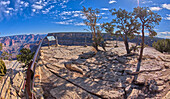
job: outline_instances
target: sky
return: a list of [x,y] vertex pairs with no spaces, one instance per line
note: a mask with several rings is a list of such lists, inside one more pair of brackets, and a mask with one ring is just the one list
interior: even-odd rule
[[161,15],[162,19],[162,20],[159,25],[155,27],[156,32],[158,33],[157,37],[168,38],[170,38],[170,0],[139,0],[139,4],[137,0],[0,0],[0,36],[20,35],[23,34],[42,34],[54,32],[86,32],[85,29],[88,29],[87,28],[83,22],[83,20],[87,18],[82,14],[81,10],[82,10],[83,6],[87,8],[91,7],[94,9],[98,8],[100,10],[100,14],[102,18],[99,23],[107,22],[111,22],[112,18],[111,13],[108,11],[113,8],[119,9],[120,8],[124,9],[128,11],[133,11],[133,8],[137,7],[138,5],[141,7],[149,7],[152,11]]

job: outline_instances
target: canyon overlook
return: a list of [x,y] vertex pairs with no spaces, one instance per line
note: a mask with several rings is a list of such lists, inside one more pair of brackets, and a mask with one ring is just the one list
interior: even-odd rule
[[[32,50],[32,51],[36,51],[39,41],[39,40],[43,39],[44,36],[45,38],[45,34],[39,34],[37,35],[31,34],[29,35],[19,35],[3,37],[0,37],[0,43],[2,43],[3,47],[3,51],[2,49],[1,54],[4,50],[5,51],[13,55],[11,57],[15,59],[17,54],[19,54],[20,49],[24,48],[28,48]],[[60,33],[55,33],[55,37],[56,36],[57,36],[59,44],[64,45],[79,45],[84,46],[85,44],[90,45],[91,45],[92,41],[91,37],[93,36],[89,33],[85,32],[62,32]],[[146,37],[146,41],[145,43],[150,46],[152,46],[152,43],[155,41],[159,40],[161,38],[154,38],[152,39],[148,37]],[[115,40],[117,39],[114,35],[113,37],[108,34],[104,33],[103,32],[103,36],[105,40]],[[137,37],[134,39],[128,41],[134,42],[138,41],[138,37]],[[119,41],[123,40],[120,38],[118,38]],[[54,33],[50,33],[50,35],[53,35]],[[85,42],[85,38],[86,40],[88,42]],[[139,41],[140,43],[140,40]]]

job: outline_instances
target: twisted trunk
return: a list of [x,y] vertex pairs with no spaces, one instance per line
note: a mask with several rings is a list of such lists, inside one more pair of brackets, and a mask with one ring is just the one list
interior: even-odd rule
[[127,35],[125,35],[124,43],[126,48],[127,54],[131,54],[130,53],[129,45],[127,39]]
[[136,69],[137,73],[140,69],[140,64],[142,60],[143,53],[144,45],[144,23],[142,26],[142,42],[141,46],[140,55],[138,60],[137,71]]

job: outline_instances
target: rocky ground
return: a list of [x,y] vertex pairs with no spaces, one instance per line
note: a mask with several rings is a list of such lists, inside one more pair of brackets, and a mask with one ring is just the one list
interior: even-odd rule
[[150,47],[146,47],[144,50],[143,59],[141,65],[140,72],[135,72],[137,64],[138,52],[134,52],[131,54],[127,55],[125,49],[123,42],[119,42],[119,47],[115,48],[113,46],[113,42],[109,41],[106,48],[106,52],[102,51],[96,52],[93,48],[89,46],[85,47],[81,46],[68,46],[50,47],[50,49],[47,47],[42,47],[41,52],[40,60],[38,61],[38,65],[36,70],[40,75],[39,80],[39,89],[34,91],[38,93],[37,96],[42,97],[42,94],[45,99],[51,99],[55,98],[60,99],[96,99],[100,98],[113,99],[122,99],[126,98],[131,99],[145,99],[143,98],[152,99],[150,98],[159,99],[170,99],[170,71],[169,73],[170,67],[170,55],[161,53]]
[[0,83],[0,99],[19,99],[24,97],[24,93],[23,95],[24,90],[23,89],[22,90],[25,79],[24,70],[21,66],[24,65],[20,63],[15,60],[16,61],[12,61],[4,60],[5,63],[7,68],[7,72],[6,75],[1,78]]

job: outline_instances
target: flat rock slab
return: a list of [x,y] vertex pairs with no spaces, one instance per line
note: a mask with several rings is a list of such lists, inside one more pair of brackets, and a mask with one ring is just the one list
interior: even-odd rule
[[[135,72],[136,68],[138,55],[135,53],[131,55],[126,55],[124,44],[120,41],[119,47],[115,48],[110,47],[106,47],[107,52],[101,51],[97,52],[90,46],[86,47],[80,46],[69,46],[51,47],[50,49],[42,48],[40,57],[43,56],[41,59],[42,63],[40,62],[44,69],[42,75],[44,75],[44,80],[42,80],[42,86],[46,95],[50,94],[52,96],[45,98],[52,98],[50,97],[57,98],[61,99],[72,98],[80,99],[89,98],[100,98],[115,99],[119,98],[122,99],[126,97],[130,99],[131,98],[143,98],[143,96],[147,98],[151,97],[150,94],[147,95],[142,91],[148,88],[147,84],[148,80],[156,79],[156,84],[154,85],[158,90],[154,93],[160,95],[159,97],[163,95],[162,93],[166,93],[168,88],[163,86],[168,85],[169,80],[166,73],[163,73],[163,70],[167,72],[169,68],[168,66],[164,66],[169,63],[166,61],[162,61],[159,56],[164,58],[163,54],[157,52],[151,48],[145,48],[154,52],[150,53],[145,50],[145,55],[141,65],[140,71],[136,82],[133,82],[134,76],[133,74],[128,74],[128,72]],[[158,96],[151,96],[154,98],[158,98]],[[152,54],[160,54],[157,56]],[[45,78],[46,75],[46,80]]]
[[141,66],[140,71],[158,71],[162,69],[164,65],[158,61],[154,60],[145,60],[147,61],[142,62]]

